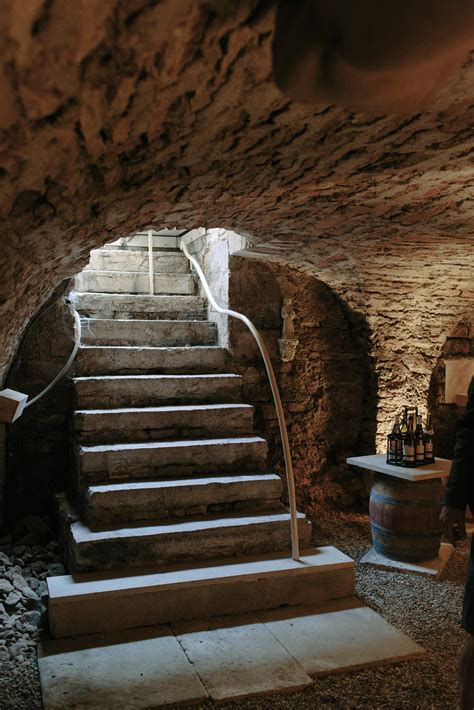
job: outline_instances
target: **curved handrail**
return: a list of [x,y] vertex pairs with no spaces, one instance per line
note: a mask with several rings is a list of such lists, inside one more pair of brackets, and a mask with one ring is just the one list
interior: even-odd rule
[[50,383],[36,396],[25,404],[25,408],[30,406],[41,398],[50,390],[54,387],[57,382],[61,379],[71,366],[75,358],[79,348],[81,339],[81,320],[76,310],[74,310],[75,326],[76,324],[75,335],[75,340],[73,349],[65,365]]
[[249,318],[238,312],[221,307],[215,300],[202,270],[198,262],[189,252],[185,243],[181,240],[180,248],[197,272],[207,297],[213,309],[220,313],[234,317],[244,323],[255,338],[264,362],[272,393],[277,414],[284,456],[289,500],[292,549],[292,556],[297,562],[300,558],[297,519],[296,500],[293,467],[290,448],[283,407],[270,357],[263,340],[255,326]]

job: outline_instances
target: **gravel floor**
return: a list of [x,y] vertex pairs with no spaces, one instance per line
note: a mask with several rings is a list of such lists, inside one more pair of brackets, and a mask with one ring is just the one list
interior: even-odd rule
[[[381,571],[362,566],[358,568],[356,586],[358,596],[391,623],[423,646],[430,654],[424,659],[318,678],[310,688],[294,693],[266,696],[219,704],[231,708],[354,708],[388,708],[392,709],[455,708],[457,699],[456,662],[465,637],[459,623],[465,573],[469,551],[469,542],[465,541],[457,548],[439,580],[435,581],[416,575]],[[0,591],[0,710],[35,710],[42,707],[35,651],[35,646],[47,621],[44,609],[46,575],[62,573],[59,548],[54,540],[39,544],[31,535],[25,541],[17,541],[15,545],[7,537],[0,541]],[[358,560],[370,547],[370,534],[367,516],[355,514],[326,515],[313,520],[315,545],[332,544]],[[192,706],[198,710],[215,707],[212,702]]]

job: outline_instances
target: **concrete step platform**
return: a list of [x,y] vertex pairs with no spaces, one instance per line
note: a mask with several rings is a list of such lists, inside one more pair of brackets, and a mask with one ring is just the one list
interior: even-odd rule
[[[146,294],[150,293],[149,277],[147,273],[131,271],[111,271],[85,270],[75,277],[75,290],[83,292],[103,293]],[[193,295],[195,291],[195,282],[192,275],[180,273],[174,274],[169,273],[165,274],[154,274],[154,294],[174,294]]]
[[264,438],[254,436],[227,438],[112,444],[89,446],[79,446],[77,452],[78,469],[83,480],[90,481],[105,481],[117,479],[131,480],[140,478],[186,476],[197,474],[210,474],[232,471],[261,471],[265,468],[267,453],[267,444]]
[[253,429],[253,406],[246,404],[225,404],[180,405],[156,407],[144,407],[113,409],[77,410],[74,415],[74,424],[76,437],[82,444],[113,443],[129,441],[134,442],[167,439],[180,439],[203,437],[215,437],[229,435],[239,435],[251,433]]
[[94,319],[82,319],[82,343],[88,345],[151,346],[186,346],[215,345],[217,341],[217,324],[208,321],[170,320],[163,320],[153,321],[149,320],[111,319]]
[[96,375],[138,373],[176,373],[213,372],[225,369],[227,354],[226,349],[215,346],[174,347],[105,346],[91,346],[83,345],[79,349],[74,366],[74,374],[79,375]]
[[190,566],[176,565],[135,574],[128,571],[122,574],[90,574],[68,575],[48,578],[50,627],[54,637],[59,638],[201,618],[311,603],[320,604],[333,600],[351,596],[354,592],[354,561],[332,546],[303,550],[299,563],[278,553],[229,559],[218,559]]
[[[149,272],[149,260],[148,251],[135,250],[115,249],[97,249],[91,251],[91,257],[88,265],[85,270],[116,271]],[[189,263],[186,257],[180,252],[168,252],[153,251],[153,269],[155,273],[189,273]]]
[[[74,572],[122,569],[200,560],[241,555],[252,555],[291,549],[290,514],[280,512],[252,515],[209,516],[183,519],[173,518],[162,520],[99,531],[93,531],[82,521],[69,522],[65,533],[69,568]],[[311,525],[303,514],[298,514],[298,525],[301,544],[303,548],[310,545]]]
[[86,377],[78,377],[73,380],[75,388],[78,408],[84,409],[111,408],[120,407],[148,407],[159,404],[210,403],[234,403],[239,401],[241,396],[242,379],[240,375],[219,373],[221,374],[172,375],[129,375]]
[[212,514],[222,510],[234,512],[277,510],[281,507],[280,500],[282,492],[282,481],[277,474],[250,474],[194,478],[185,478],[90,486],[87,490],[84,510],[89,526],[94,529],[105,528],[110,525],[175,516]]
[[164,319],[179,319],[184,320],[205,319],[207,312],[207,307],[203,298],[196,296],[175,295],[171,296],[165,295],[111,294],[72,292],[69,297],[77,311],[83,315],[91,317],[129,319],[133,318],[154,320],[159,318]]

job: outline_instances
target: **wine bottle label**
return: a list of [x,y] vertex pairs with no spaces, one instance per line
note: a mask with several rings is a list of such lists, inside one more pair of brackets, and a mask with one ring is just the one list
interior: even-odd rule
[[407,445],[405,443],[405,445],[403,449],[403,457],[405,461],[414,461],[415,459],[415,450],[413,446]]
[[432,457],[433,453],[433,443],[431,442],[427,442],[425,445],[425,450],[426,456],[427,458]]
[[425,448],[424,444],[420,443],[422,444],[417,444],[415,452],[416,462],[420,462],[424,461],[425,455]]

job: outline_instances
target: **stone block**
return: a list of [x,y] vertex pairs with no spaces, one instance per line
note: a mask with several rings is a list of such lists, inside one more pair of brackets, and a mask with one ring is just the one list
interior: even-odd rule
[[74,383],[78,407],[91,409],[117,407],[137,407],[161,404],[204,402],[219,402],[232,403],[240,400],[241,388],[241,377],[233,374],[198,374],[196,375],[130,375],[86,377],[75,378]]

